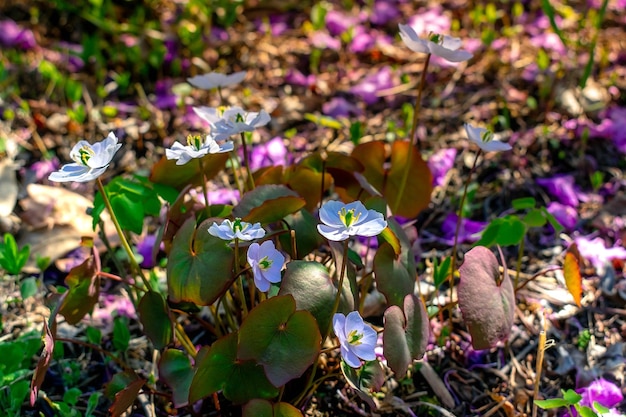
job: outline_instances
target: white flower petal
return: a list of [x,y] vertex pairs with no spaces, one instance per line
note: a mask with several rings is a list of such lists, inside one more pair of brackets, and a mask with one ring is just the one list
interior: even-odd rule
[[318,232],[328,240],[337,241],[342,241],[348,239],[350,235],[345,227],[342,228],[334,227],[322,224],[318,224],[317,227]]
[[215,88],[233,85],[242,82],[246,75],[246,71],[240,71],[229,75],[213,72],[195,76],[187,79],[190,84],[197,88],[209,90]]
[[483,137],[487,134],[491,134],[487,129],[473,126],[468,123],[464,123],[464,127],[469,140],[473,142],[478,146],[485,152],[494,151],[505,151],[513,149],[509,144],[493,139],[484,142]]

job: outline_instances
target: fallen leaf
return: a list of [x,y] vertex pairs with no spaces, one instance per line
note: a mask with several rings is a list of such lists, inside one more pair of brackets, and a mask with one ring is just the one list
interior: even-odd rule
[[579,308],[581,306],[582,290],[582,280],[578,258],[579,254],[576,244],[572,243],[566,252],[563,268],[563,274],[565,279],[566,287],[573,297],[576,304]]

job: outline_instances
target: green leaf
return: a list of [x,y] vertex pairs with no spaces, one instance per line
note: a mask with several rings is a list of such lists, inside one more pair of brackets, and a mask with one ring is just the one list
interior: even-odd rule
[[291,234],[285,233],[279,235],[280,244],[290,255],[292,259],[301,259],[323,244],[325,240],[317,231],[317,227],[318,220],[314,218],[312,214],[303,209],[295,213],[285,217],[284,222],[288,225],[289,229],[295,232],[295,239],[297,254],[293,251]]
[[174,237],[167,265],[167,274],[168,288],[170,301],[175,303],[190,302],[199,305],[209,305],[216,301],[226,290],[234,280],[233,269],[234,256],[233,251],[226,242],[209,234],[208,227],[214,222],[210,220],[203,222],[196,230],[195,219],[191,218],[186,220]]
[[542,227],[546,225],[547,221],[542,210],[537,208],[531,210],[524,216],[523,221],[528,227]]
[[253,399],[243,406],[242,415],[244,417],[303,417],[302,413],[295,407],[287,403],[282,402],[276,403],[272,403],[269,401],[261,399]]
[[380,390],[385,380],[385,372],[381,364],[378,360],[368,361],[363,364],[360,368],[351,368],[343,359],[341,362],[341,369],[347,382],[355,391],[359,397],[365,401],[373,409],[377,408],[376,403],[372,400],[371,395],[372,391],[376,392]]
[[391,245],[387,243],[383,243],[378,249],[374,259],[374,272],[378,290],[385,295],[388,304],[400,306],[403,304],[405,296],[413,293],[415,284],[416,274],[416,269],[414,255],[407,235],[392,217],[388,221],[388,226],[398,238],[401,246],[401,252],[397,256]]
[[159,364],[159,374],[161,379],[172,389],[174,406],[177,408],[186,406],[188,403],[189,392],[194,373],[189,357],[183,352],[177,349],[167,349],[162,355]]
[[92,326],[88,326],[85,330],[88,342],[93,344],[96,345],[100,345],[102,340],[102,335],[101,331],[97,328]]
[[169,310],[163,297],[160,293],[153,291],[148,291],[143,296],[138,306],[138,312],[139,318],[143,326],[144,332],[151,341],[156,349],[161,350],[171,342],[172,334],[172,322],[169,314]]
[[124,352],[128,349],[130,338],[130,332],[128,324],[128,318],[121,316],[116,316],[113,321],[113,345],[116,350],[120,352]]
[[245,193],[238,205],[233,208],[233,215],[247,222],[254,223],[254,222],[271,223],[282,220],[286,216],[296,212],[305,206],[306,201],[295,192],[283,185],[262,185],[257,187],[253,190]]
[[291,295],[295,300],[297,309],[309,311],[315,318],[322,332],[329,328],[331,322],[332,308],[337,290],[330,277],[327,268],[318,262],[308,261],[295,261],[288,262],[282,279],[280,288],[279,295]]
[[383,341],[384,353],[390,367],[398,377],[404,377],[413,359],[420,359],[426,351],[430,333],[428,315],[421,299],[410,293],[404,298],[403,309],[392,304],[384,313],[384,324]]
[[542,213],[547,220],[554,229],[557,234],[561,232],[564,228],[560,223],[545,207],[541,207],[541,209]]
[[110,197],[111,205],[122,229],[130,231],[136,234],[141,234],[143,228],[144,214],[144,208],[142,203],[132,200],[128,195],[122,194],[118,194]]
[[315,318],[307,311],[296,311],[296,303],[292,295],[273,297],[262,302],[250,312],[239,329],[239,344],[237,357],[242,360],[254,360],[263,366],[267,378],[273,385],[278,387],[283,385],[290,380],[301,376],[317,357],[320,351],[321,337]]
[[196,366],[189,393],[189,402],[193,403],[222,389],[225,397],[231,401],[238,404],[244,403],[254,398],[269,399],[278,395],[279,390],[268,381],[262,366],[252,360],[245,361],[237,358],[237,332],[226,335],[215,342],[210,348],[204,347],[200,350],[196,359]]
[[526,232],[526,224],[516,216],[512,215],[505,216],[507,217],[493,219],[485,229],[482,234],[481,238],[474,246],[484,246],[489,247],[495,244],[506,246],[516,245],[520,244]]
[[440,265],[439,263],[438,265],[437,258],[434,259],[433,264],[433,279],[435,288],[439,288],[448,278],[451,273],[451,260],[452,260],[451,256],[447,256]]
[[522,198],[516,199],[512,201],[512,207],[517,210],[521,210],[533,208],[536,206],[536,200],[532,197],[526,197]]
[[77,404],[78,400],[82,394],[81,390],[75,387],[73,387],[69,389],[63,394],[63,402],[64,402],[71,406],[75,406]]
[[34,277],[29,277],[22,280],[20,284],[20,293],[23,300],[33,296],[37,293],[38,287],[37,279]]
[[568,391],[562,391],[563,397],[564,400],[568,401],[568,405],[573,405],[579,403],[582,398],[582,396],[575,391],[571,389],[566,390]]
[[81,264],[71,269],[68,275],[65,279],[65,283],[70,288],[62,303],[60,308],[59,313],[63,315],[68,323],[72,325],[76,324],[87,314],[91,312],[98,300],[100,288],[100,279],[92,255]]
[[551,409],[555,408],[566,407],[570,405],[571,404],[567,401],[563,399],[558,399],[554,398],[556,399],[536,400],[535,399],[534,404],[543,409]]

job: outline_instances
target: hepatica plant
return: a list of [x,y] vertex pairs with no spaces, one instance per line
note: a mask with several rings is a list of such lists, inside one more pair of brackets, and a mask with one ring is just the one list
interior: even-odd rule
[[[54,347],[56,312],[75,325],[98,304],[101,280],[118,277],[130,295],[143,330],[158,355],[158,382],[143,369],[121,371],[110,385],[111,413],[118,416],[143,392],[167,392],[173,408],[200,407],[202,401],[217,407],[220,402],[243,407],[244,415],[272,416],[272,410],[284,410],[288,416],[302,416],[301,408],[325,379],[345,379],[370,406],[372,393],[385,381],[385,365],[401,379],[426,352],[431,331],[425,301],[417,295],[418,267],[413,243],[402,225],[431,204],[432,176],[412,136],[391,142],[373,140],[356,145],[349,154],[331,150],[306,153],[295,162],[250,169],[246,135],[267,126],[271,117],[262,109],[246,112],[240,107],[199,107],[193,109],[207,124],[207,134],[188,137],[186,145],[177,141],[151,170],[150,179],[114,177],[105,188],[100,178],[121,146],[114,134],[93,145],[81,140],[68,155],[74,161],[49,176],[52,181],[96,182],[99,191],[94,208],[94,227],[105,208],[111,216],[126,256],[117,260],[117,274],[102,271],[97,251],[68,275],[66,292],[45,327],[45,351],[32,379],[32,399],[41,385]],[[468,252],[460,271],[458,301],[477,348],[492,348],[507,337],[513,320],[513,290],[508,274],[500,275],[498,262],[489,248],[477,247]],[[137,235],[142,234],[144,217],[166,213],[156,244],[167,256],[166,280],[149,279],[135,258]],[[400,35],[408,47],[417,52],[438,55],[455,62],[471,58],[456,39],[438,35],[421,40],[410,27],[400,26]],[[233,183],[221,185],[240,190],[237,204],[210,204],[208,186],[224,170]],[[208,90],[229,86],[234,88],[246,74],[210,74],[189,79],[191,85]],[[484,152],[511,149],[485,129],[465,125],[468,138]],[[383,321],[366,315],[363,301],[374,288],[384,297]],[[453,260],[451,268],[436,270],[438,285],[457,274]],[[374,352],[378,333],[382,333],[384,366]],[[199,186],[204,191],[204,202],[194,197]],[[243,160],[234,149],[243,146]],[[239,134],[242,142],[228,140]]]

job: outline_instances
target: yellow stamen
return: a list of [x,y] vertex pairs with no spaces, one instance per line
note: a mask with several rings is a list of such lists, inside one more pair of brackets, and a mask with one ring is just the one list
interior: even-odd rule
[[346,227],[350,227],[354,223],[358,222],[361,212],[356,215],[355,214],[355,209],[351,209],[347,210],[344,206],[338,213],[340,218],[342,222]]
[[260,260],[259,263],[260,266],[262,270],[267,270],[272,265],[273,261],[268,258],[268,256],[266,256]]
[[356,330],[352,330],[348,335],[348,343],[352,345],[359,345],[362,343],[361,340],[364,336],[364,334],[362,333],[357,332]]

